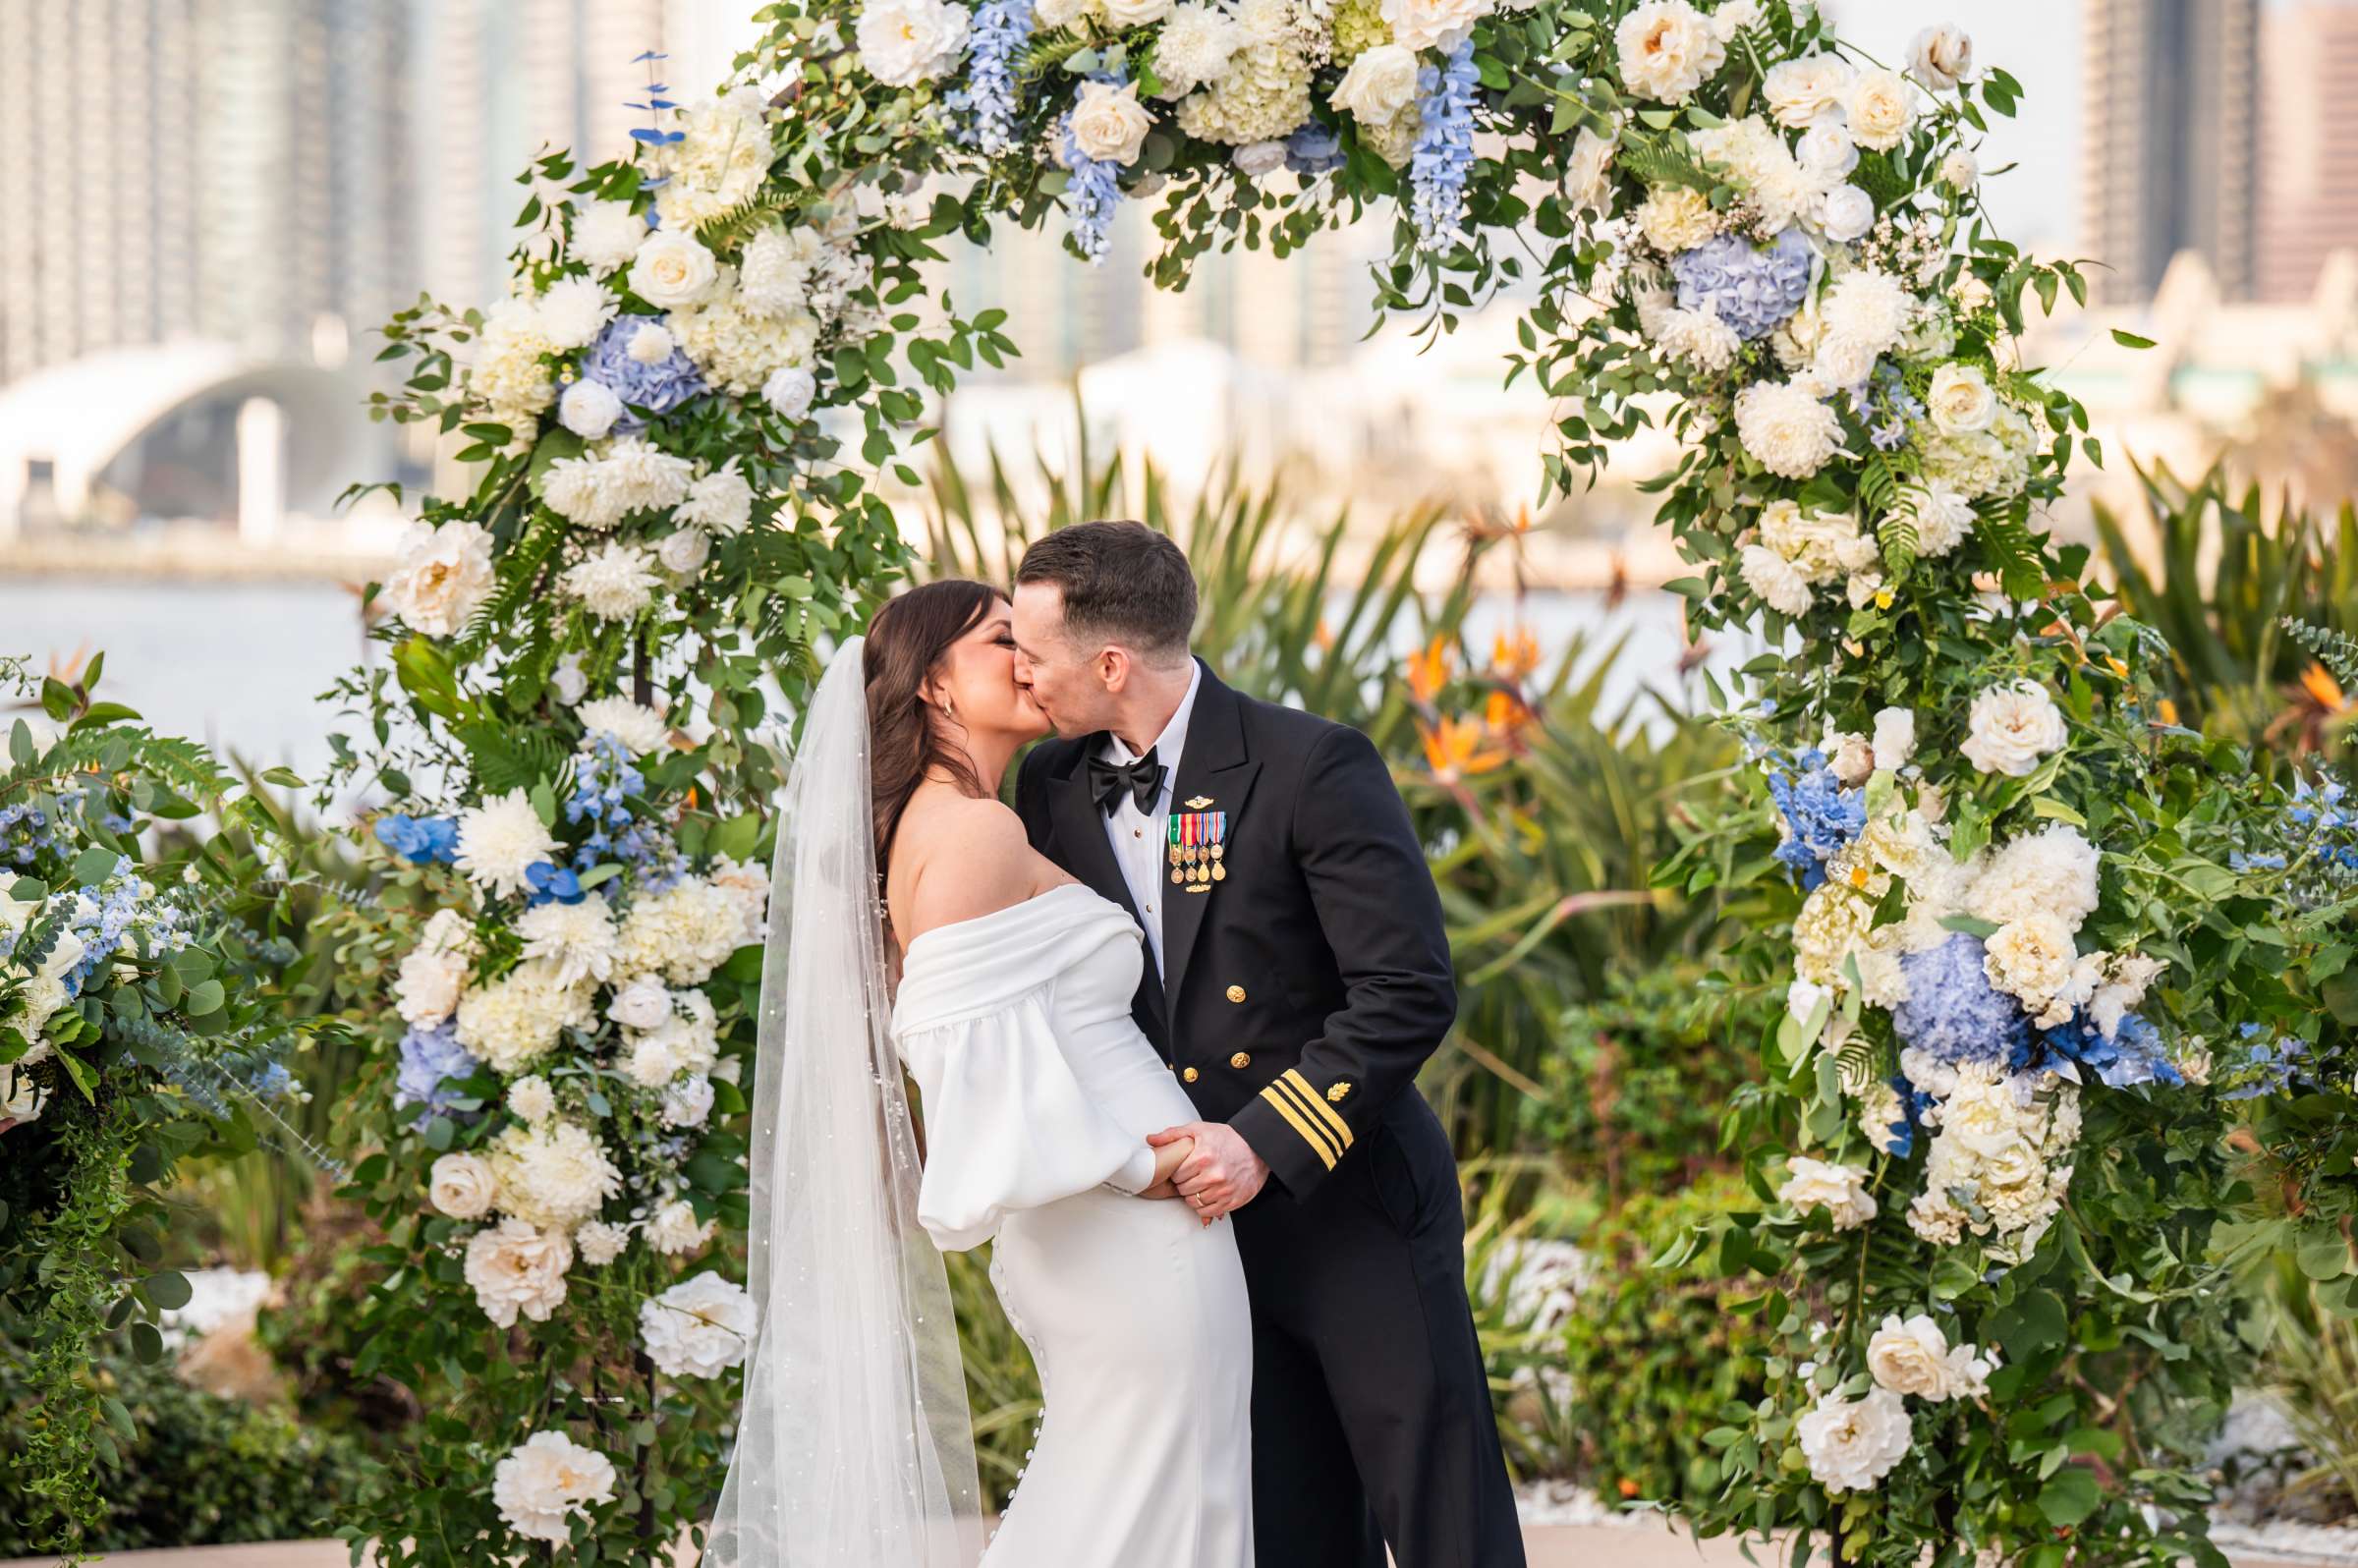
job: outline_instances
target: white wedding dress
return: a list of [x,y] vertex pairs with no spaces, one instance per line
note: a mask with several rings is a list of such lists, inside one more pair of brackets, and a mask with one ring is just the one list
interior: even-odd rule
[[890,1033],[922,1092],[926,1153],[916,1211],[925,1228],[945,1251],[995,1241],[990,1275],[1002,1303],[1040,1370],[1044,1416],[1017,1492],[982,1558],[988,1568],[1249,1568],[1252,1558],[1250,1426],[1251,1331],[1245,1282],[1230,1225],[1202,1226],[1185,1203],[1135,1198],[1153,1170],[1146,1134],[1197,1118],[1192,1104],[1131,1019],[1130,1004],[1141,976],[1143,935],[1125,911],[1084,886],[1070,883],[992,914],[923,932],[908,945]]

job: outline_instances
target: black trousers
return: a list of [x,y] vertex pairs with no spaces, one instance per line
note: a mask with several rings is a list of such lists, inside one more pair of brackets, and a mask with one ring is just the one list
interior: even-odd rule
[[1257,1560],[1266,1568],[1384,1568],[1387,1540],[1399,1568],[1520,1568],[1526,1560],[1464,1280],[1463,1218],[1453,1157],[1432,1109],[1412,1088],[1386,1108],[1381,1125],[1303,1202],[1274,1182],[1234,1217],[1254,1316],[1253,1464]]

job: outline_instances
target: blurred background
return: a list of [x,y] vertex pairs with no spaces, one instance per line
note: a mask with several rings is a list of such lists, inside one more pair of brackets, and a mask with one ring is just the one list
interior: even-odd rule
[[[358,478],[431,484],[436,456],[422,434],[365,420],[378,323],[424,290],[458,307],[498,299],[521,168],[544,144],[606,158],[624,147],[653,48],[677,97],[708,90],[753,29],[734,0],[0,0],[0,203],[19,215],[0,244],[0,643],[64,666],[89,646],[111,650],[118,695],[161,726],[300,770],[322,758],[310,699],[361,650],[357,588],[382,569],[402,518],[385,498],[340,512],[336,494]],[[2027,350],[2088,405],[2107,454],[2051,520],[2064,533],[2094,537],[2105,512],[2151,567],[2162,533],[2131,461],[2262,485],[2265,502],[2336,506],[2358,476],[2358,11],[2351,0],[1985,0],[1954,16],[2029,94],[1982,150],[1997,229],[2036,252],[2103,261],[2092,305],[2042,323]],[[943,411],[942,462],[973,479],[1003,459],[1018,506],[1038,510],[1037,479],[1094,458],[1154,464],[1175,491],[1283,479],[1289,501],[1269,546],[1309,548],[1346,508],[1346,565],[1397,516],[1422,506],[1531,525],[1516,567],[1548,643],[1583,628],[1632,632],[1653,669],[1681,652],[1676,600],[1651,590],[1678,569],[1632,481],[1662,464],[1657,445],[1634,443],[1595,491],[1525,520],[1550,411],[1529,388],[1499,389],[1518,300],[1504,297],[1432,344],[1373,325],[1367,268],[1389,245],[1388,218],[1324,236],[1304,254],[1214,256],[1183,294],[1158,293],[1139,275],[1152,232],[1134,208],[1098,269],[1070,260],[1053,229],[954,255],[941,281],[962,307],[1003,306],[1025,359],[969,382]],[[1828,0],[1849,38],[1887,57],[1955,8],[1938,0]],[[913,538],[940,517],[938,493],[902,494]],[[2142,354],[2113,343],[2114,325],[2157,342]]]

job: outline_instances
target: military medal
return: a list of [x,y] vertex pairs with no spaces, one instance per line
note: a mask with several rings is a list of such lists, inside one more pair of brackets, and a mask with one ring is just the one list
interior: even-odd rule
[[1225,880],[1225,812],[1188,812],[1170,814],[1167,850],[1173,884],[1186,886],[1190,892],[1208,891],[1212,882]]

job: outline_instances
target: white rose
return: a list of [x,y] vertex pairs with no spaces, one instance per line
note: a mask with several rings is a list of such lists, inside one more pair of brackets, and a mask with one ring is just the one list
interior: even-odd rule
[[692,1206],[687,1200],[674,1200],[661,1206],[647,1223],[646,1233],[648,1244],[665,1256],[676,1256],[692,1251],[702,1244],[710,1233],[711,1225],[699,1222]]
[[970,24],[968,10],[939,0],[870,0],[860,13],[855,31],[861,65],[879,81],[892,86],[912,86],[947,74],[966,47]]
[[450,1217],[463,1220],[478,1219],[497,1205],[497,1181],[489,1165],[472,1152],[456,1151],[439,1155],[429,1170],[429,1201],[438,1211]]
[[1984,966],[1993,985],[2031,1004],[2042,1004],[2071,982],[2077,959],[2072,925],[2057,914],[2040,911],[2005,924],[1986,940]]
[[569,707],[577,704],[587,693],[587,677],[581,666],[579,653],[568,653],[560,661],[550,678],[558,702]]
[[1877,1384],[1897,1394],[1918,1396],[1932,1402],[1945,1401],[1952,1392],[1948,1375],[1950,1347],[1937,1323],[1929,1315],[1919,1314],[1904,1320],[1895,1315],[1888,1315],[1869,1342],[1866,1359],[1869,1372]]
[[1872,744],[1876,768],[1894,771],[1907,764],[1913,756],[1916,734],[1916,719],[1912,710],[1887,705],[1875,714]]
[[1977,187],[1980,176],[1978,161],[1970,150],[1960,147],[1951,149],[1945,154],[1939,167],[1939,181],[1959,192],[1970,192]]
[[1828,737],[1828,742],[1822,745],[1827,756],[1829,769],[1843,786],[1855,786],[1864,782],[1874,770],[1874,753],[1868,739],[1855,733],[1844,732]]
[[2033,771],[2041,757],[2063,749],[2068,737],[2063,717],[2046,688],[2026,679],[1990,687],[1975,696],[1969,713],[1970,737],[1959,750],[1979,770],[2022,777]]
[[1396,43],[1380,43],[1363,51],[1353,59],[1329,99],[1332,106],[1349,112],[1364,125],[1379,126],[1388,122],[1417,96],[1420,64],[1415,52]]
[[673,1014],[672,995],[660,981],[649,976],[641,976],[617,991],[607,1009],[608,1018],[621,1026],[639,1030],[651,1030],[667,1022]]
[[1231,162],[1237,170],[1248,178],[1257,180],[1284,167],[1288,148],[1284,140],[1271,139],[1245,143],[1235,147],[1231,154]]
[[1039,0],[1033,10],[1033,22],[1035,29],[1043,33],[1067,29],[1080,22],[1092,9],[1095,0]]
[[563,1231],[542,1232],[524,1219],[511,1216],[495,1227],[478,1231],[469,1240],[464,1268],[465,1279],[475,1291],[478,1305],[495,1325],[510,1328],[520,1314],[534,1321],[546,1321],[566,1298],[565,1274],[572,1261],[572,1246]]
[[1803,1210],[1825,1208],[1838,1231],[1855,1228],[1876,1217],[1878,1203],[1866,1187],[1869,1173],[1863,1169],[1823,1161],[1806,1156],[1794,1156],[1788,1163],[1788,1178],[1777,1191],[1777,1199]]
[[646,219],[623,202],[596,201],[575,213],[572,254],[602,274],[627,264],[634,257],[647,231]]
[[1904,77],[1886,69],[1877,68],[1861,72],[1851,85],[1844,108],[1851,136],[1861,147],[1885,151],[1898,145],[1915,123],[1917,108],[1913,90]]
[[1837,121],[1828,119],[1812,123],[1799,139],[1795,153],[1796,161],[1807,173],[1828,180],[1845,178],[1859,165],[1860,155],[1846,129]]
[[658,559],[666,569],[681,577],[694,576],[709,558],[710,546],[708,537],[700,528],[688,527],[676,530],[662,539],[657,549]]
[[1789,559],[1770,548],[1756,543],[1744,546],[1740,555],[1740,573],[1747,586],[1770,608],[1789,617],[1798,618],[1808,613],[1815,599],[1808,577]]
[[701,1128],[708,1118],[714,1103],[715,1093],[710,1079],[703,1074],[693,1074],[669,1085],[663,1090],[660,1118],[665,1126],[677,1128]]
[[1990,429],[1999,410],[1996,395],[1983,371],[1977,366],[1952,362],[1940,365],[1933,372],[1926,400],[1928,412],[1938,429],[1949,435]]
[[610,1460],[554,1429],[535,1432],[495,1465],[492,1495],[501,1517],[517,1535],[557,1544],[570,1542],[572,1515],[614,1500],[615,1470]]
[[1452,50],[1469,34],[1475,22],[1490,14],[1494,8],[1490,0],[1381,0],[1380,14],[1390,28],[1395,42],[1413,51],[1433,48]]
[[559,418],[565,428],[587,440],[595,440],[606,436],[625,411],[620,399],[610,388],[595,380],[578,380],[567,388],[559,402]]
[[646,1356],[666,1377],[710,1377],[745,1363],[752,1344],[757,1315],[746,1289],[712,1272],[703,1272],[674,1285],[642,1304],[639,1320]]
[[761,389],[763,400],[776,412],[792,420],[801,420],[809,413],[817,388],[814,373],[801,365],[787,365],[771,371]]
[[1974,47],[1970,36],[1953,24],[1942,23],[1918,30],[1910,44],[1908,73],[1930,90],[1950,90],[1971,76],[1973,71]]
[[2000,1141],[1982,1155],[1984,1173],[1993,1189],[2018,1191],[2045,1182],[2046,1166],[2037,1149],[2022,1136],[2013,1136]]
[[665,310],[701,305],[710,294],[718,278],[718,263],[713,253],[691,234],[667,230],[651,234],[640,247],[630,272],[630,287],[641,299]]
[[1163,20],[1171,10],[1175,0],[1100,0],[1100,8],[1107,21],[1116,28],[1127,29],[1153,25]]
[[1091,80],[1082,84],[1070,119],[1071,141],[1081,154],[1096,162],[1128,166],[1136,160],[1152,122],[1151,114],[1138,101],[1139,83],[1133,82],[1119,85]]
[[1814,204],[1813,217],[1820,232],[1826,240],[1838,244],[1846,244],[1861,238],[1874,226],[1876,215],[1872,199],[1865,191],[1854,185],[1842,184],[1824,193]]
[[411,525],[383,589],[387,607],[412,629],[429,637],[450,637],[461,631],[490,592],[495,581],[490,555],[490,535],[475,522],[459,520],[437,527],[421,522]]
[[1828,1395],[1796,1422],[1795,1431],[1813,1478],[1830,1493],[1871,1489],[1906,1456],[1912,1441],[1912,1427],[1900,1394],[1877,1387],[1855,1402]]
[[1839,122],[1839,111],[1856,75],[1849,64],[1834,55],[1816,54],[1783,61],[1769,68],[1763,79],[1762,95],[1769,116],[1786,129],[1799,129],[1829,121]]
[[[1615,31],[1617,57],[1624,84],[1633,95],[1667,103],[1681,103],[1718,71],[1725,59],[1725,42],[1708,20],[1684,0],[1644,0],[1621,21]],[[1403,37],[1415,47],[1425,46]]]
[[1578,211],[1604,212],[1609,206],[1611,191],[1606,171],[1614,149],[1614,142],[1585,127],[1577,135],[1564,176],[1564,191]]

